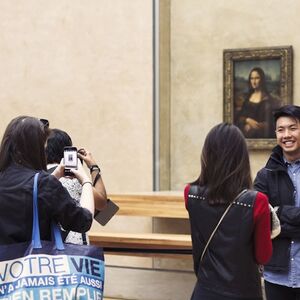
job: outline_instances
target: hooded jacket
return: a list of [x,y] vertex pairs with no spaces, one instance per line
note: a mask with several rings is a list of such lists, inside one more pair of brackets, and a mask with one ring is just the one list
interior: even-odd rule
[[271,259],[265,267],[267,270],[274,271],[284,271],[288,270],[290,258],[290,248],[291,238],[300,238],[300,208],[295,206],[294,194],[295,190],[293,183],[289,176],[286,165],[283,158],[282,148],[280,146],[276,146],[273,150],[271,155],[264,168],[259,171],[254,182],[254,186],[255,190],[265,193],[268,196],[270,204],[274,207],[279,207],[277,212],[281,225],[281,234],[273,240],[273,254]]

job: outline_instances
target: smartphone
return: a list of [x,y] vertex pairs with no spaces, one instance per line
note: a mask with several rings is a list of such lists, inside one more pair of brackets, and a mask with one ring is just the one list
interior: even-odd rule
[[77,164],[78,160],[77,159],[77,148],[75,147],[70,146],[68,147],[64,147],[64,162],[65,168],[64,172],[65,176],[74,176],[74,174],[69,170],[73,169],[77,169],[78,165]]
[[119,208],[114,202],[109,199],[108,199],[106,208],[104,210],[100,211],[97,210],[94,216],[94,219],[103,226],[107,224],[112,217],[116,214],[119,209]]

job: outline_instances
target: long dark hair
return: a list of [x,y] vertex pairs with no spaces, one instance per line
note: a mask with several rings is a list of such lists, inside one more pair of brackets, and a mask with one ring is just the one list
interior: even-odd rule
[[266,78],[264,71],[259,67],[256,67],[252,68],[249,74],[248,79],[248,95],[250,96],[254,91],[254,90],[251,84],[251,75],[254,71],[258,73],[260,77],[260,89],[264,95],[265,94],[268,95],[269,93],[267,89]]
[[226,123],[221,123],[212,128],[206,137],[201,156],[201,173],[198,179],[191,184],[197,184],[204,187],[207,193],[207,197],[210,204],[217,204],[228,203],[234,199],[243,189],[252,187],[252,183],[248,150],[245,139],[239,128],[234,125]]
[[64,147],[67,146],[72,146],[72,140],[70,136],[64,131],[59,129],[52,129],[50,134],[47,140],[46,153],[47,164],[48,163],[60,163],[60,162],[63,157],[64,151]]
[[0,171],[4,170],[13,162],[28,168],[39,170],[46,170],[45,144],[49,131],[48,127],[43,124],[39,119],[27,116],[20,116],[13,119],[8,125],[3,136],[0,147]]

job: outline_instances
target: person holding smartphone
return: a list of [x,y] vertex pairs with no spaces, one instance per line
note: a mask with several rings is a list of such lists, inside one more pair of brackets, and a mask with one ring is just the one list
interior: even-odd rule
[[[107,199],[106,191],[99,168],[90,152],[83,148],[78,150],[73,145],[71,137],[64,131],[59,129],[52,129],[47,141],[46,152],[48,172],[53,172],[57,167],[62,158],[66,167],[64,176],[59,179],[63,185],[74,199],[81,204],[82,187],[76,177],[71,174],[76,167],[77,157],[79,158],[78,165],[81,165],[81,160],[85,162],[90,171],[91,176],[90,180],[93,186],[93,192],[96,210],[102,210],[106,207]],[[68,242],[78,244],[88,244],[88,239],[86,235],[76,231],[64,232],[65,241]]]
[[39,172],[38,189],[38,202],[40,221],[40,232],[42,240],[51,240],[51,223],[54,221],[60,224],[67,230],[71,230],[83,233],[89,230],[93,221],[94,209],[94,200],[91,180],[81,165],[79,164],[77,169],[72,171],[74,175],[78,180],[82,187],[81,200],[81,206],[79,206],[62,185],[59,180],[64,174],[64,165],[60,163],[51,176],[47,171],[45,149],[45,144],[50,131],[48,121],[26,116],[20,116],[13,119],[8,125],[3,136],[0,147],[0,244],[9,244],[30,241],[32,238],[32,227],[33,207],[32,203],[33,185],[33,180],[36,173]]

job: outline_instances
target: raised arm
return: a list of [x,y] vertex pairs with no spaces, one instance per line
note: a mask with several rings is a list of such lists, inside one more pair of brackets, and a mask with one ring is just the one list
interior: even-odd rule
[[[86,173],[80,161],[78,159],[78,168],[77,170],[73,169],[71,171],[82,185],[82,189],[81,198],[80,202],[82,207],[86,208],[94,215],[95,208],[94,201],[92,182],[88,175]],[[64,169],[63,158],[60,163],[53,172],[52,175],[59,179],[64,176]]]
[[99,210],[103,210],[106,206],[107,202],[107,196],[105,186],[102,177],[100,168],[97,164],[91,153],[87,150],[83,148],[81,148],[78,152],[78,157],[82,159],[86,164],[90,171],[92,181],[93,185],[93,192],[95,203],[95,209]]

